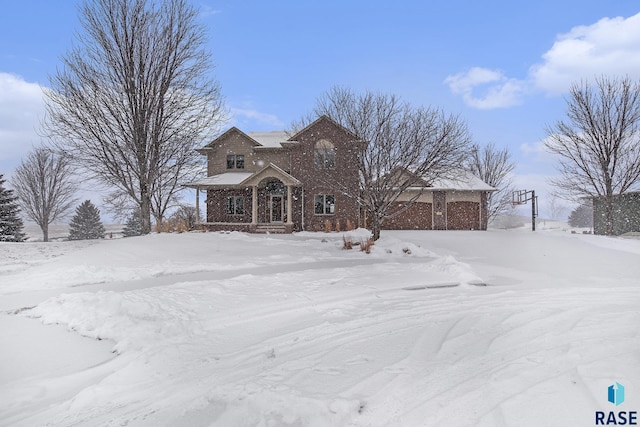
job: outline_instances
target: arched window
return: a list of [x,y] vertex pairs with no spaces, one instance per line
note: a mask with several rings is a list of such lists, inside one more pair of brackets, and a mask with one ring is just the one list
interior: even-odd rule
[[314,163],[316,169],[333,169],[335,166],[335,150],[334,145],[330,142],[326,140],[320,140],[315,144]]
[[275,178],[269,178],[266,182],[263,180],[265,183],[265,188],[268,194],[285,194],[286,192],[286,188],[284,184],[279,180]]

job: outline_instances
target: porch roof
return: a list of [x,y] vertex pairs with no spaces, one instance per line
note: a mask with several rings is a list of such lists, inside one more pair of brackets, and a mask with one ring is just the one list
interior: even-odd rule
[[303,184],[299,180],[272,163],[271,163],[243,181],[242,184],[248,186],[257,186],[263,179],[268,178],[276,178],[281,181],[286,185],[296,186],[300,186]]
[[186,184],[185,187],[194,188],[214,188],[237,187],[245,187],[258,186],[263,179],[268,178],[276,178],[281,181],[286,185],[295,186],[299,186],[303,185],[300,181],[274,164],[271,163],[256,172],[230,172],[211,176]]
[[248,178],[253,175],[253,173],[247,172],[230,172],[211,176],[186,184],[185,186],[190,188],[205,187],[211,188],[212,187],[225,187],[238,185]]

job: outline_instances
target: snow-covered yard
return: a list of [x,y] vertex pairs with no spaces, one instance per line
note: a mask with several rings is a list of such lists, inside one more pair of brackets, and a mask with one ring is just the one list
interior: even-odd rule
[[[15,426],[478,426],[593,426],[595,411],[640,411],[640,240],[573,234],[559,229],[534,232],[520,229],[479,232],[385,232],[370,254],[342,248],[342,233],[300,233],[288,236],[209,233],[167,234],[104,241],[0,244],[0,425]],[[618,408],[607,401],[607,388],[616,381],[626,386],[626,401]],[[363,230],[355,230],[355,241],[364,236]]]

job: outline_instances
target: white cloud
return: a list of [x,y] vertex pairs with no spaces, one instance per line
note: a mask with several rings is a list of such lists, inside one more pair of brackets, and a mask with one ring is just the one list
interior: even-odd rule
[[602,74],[640,77],[640,13],[628,18],[604,18],[592,25],[575,27],[565,34],[560,34],[551,48],[542,56],[543,62],[530,68],[530,76],[536,87],[552,95],[565,93],[572,83],[584,79],[591,79]]
[[[528,75],[521,79],[507,77],[504,73],[490,69],[475,67],[464,73],[449,76],[444,80],[454,94],[461,95],[467,105],[480,109],[506,108],[521,103],[525,95],[536,90],[540,90],[550,95],[560,95],[567,92],[571,84],[603,75],[640,78],[640,13],[630,17],[603,18],[594,24],[574,27],[568,32],[557,36],[555,42],[547,52],[543,54],[540,62],[530,67]],[[476,94],[483,89],[480,95]]]
[[201,17],[207,17],[221,13],[221,11],[214,8],[208,5],[202,5],[200,6],[200,10],[199,12]]
[[8,174],[10,169],[14,169],[22,157],[34,146],[39,145],[41,139],[37,132],[44,114],[44,102],[41,87],[36,83],[30,83],[18,76],[0,72],[0,173]]
[[507,78],[502,72],[479,67],[474,67],[466,72],[449,76],[444,80],[453,93],[462,96],[466,104],[472,107],[480,109],[490,109],[511,107],[520,103],[525,89],[524,83],[516,79]]
[[231,107],[230,111],[232,118],[231,120],[234,125],[245,127],[249,124],[253,124],[254,126],[267,125],[273,128],[282,128],[284,124],[276,115],[265,113],[263,113],[253,109],[246,109]]
[[547,142],[552,142],[548,136],[542,139],[532,143],[524,143],[519,146],[520,152],[526,157],[534,160],[538,163],[538,167],[545,168],[549,168],[550,165],[554,165],[556,160],[557,160],[554,154],[549,151],[546,147]]

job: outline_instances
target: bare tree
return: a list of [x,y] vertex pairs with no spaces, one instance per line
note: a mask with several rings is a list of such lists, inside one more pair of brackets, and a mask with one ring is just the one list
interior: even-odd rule
[[197,224],[200,222],[200,218],[197,217],[197,213],[195,207],[190,205],[180,205],[176,211],[172,214],[171,218],[179,222],[181,222],[186,226],[188,230],[192,230],[196,228]]
[[[410,187],[444,177],[451,177],[460,167],[467,156],[470,140],[466,125],[458,116],[448,115],[436,108],[413,107],[396,96],[369,92],[359,95],[345,88],[334,87],[319,99],[312,115],[293,126],[297,127],[320,115],[326,115],[353,133],[361,141],[358,165],[361,188],[342,188],[343,194],[357,199],[359,203],[367,212],[374,240],[378,240],[384,220],[401,212],[397,209],[399,197]],[[404,210],[420,196],[417,191],[414,197],[404,205]]]
[[198,12],[184,0],[170,0],[159,2],[148,0],[85,0],[80,9],[80,19],[84,32],[79,37],[79,43],[63,58],[64,68],[49,80],[51,88],[45,91],[47,117],[44,126],[46,133],[53,138],[56,145],[89,171],[91,177],[111,188],[116,199],[125,194],[140,209],[143,234],[149,232],[152,201],[154,196],[160,199],[159,206],[165,201],[174,199],[185,176],[184,171],[199,159],[195,150],[211,137],[222,120],[223,110],[219,86],[209,77],[212,66],[209,53],[205,49],[205,30],[198,22]]
[[595,87],[586,82],[572,85],[567,103],[568,107],[567,117],[569,121],[560,121],[547,130],[548,137],[545,143],[547,149],[560,157],[559,162],[560,178],[552,181],[561,195],[574,200],[583,197],[603,197],[605,201],[605,234],[613,234],[614,196],[623,193],[640,181],[640,144],[638,138],[640,119],[640,86],[628,78],[615,78],[601,77],[596,80]]
[[46,243],[49,239],[48,227],[51,223],[63,217],[76,200],[74,196],[77,190],[77,186],[73,180],[73,171],[69,159],[62,155],[55,154],[52,150],[45,148],[37,148],[28,155],[17,168],[12,179],[13,186],[23,212],[39,226],[43,234],[43,239]]
[[548,205],[548,212],[550,219],[555,220],[562,220],[568,210],[567,206],[562,203],[557,195],[553,194],[550,197]]
[[[180,191],[183,183],[193,181],[201,173],[201,169],[197,167],[194,168],[192,163],[183,163],[185,164],[175,166],[171,173],[162,173],[152,184],[151,190],[150,211],[156,223],[162,223],[165,218],[167,211],[180,206]],[[117,189],[117,190],[109,192],[105,198],[105,202],[109,207],[109,211],[119,218],[126,218],[130,216],[136,205],[127,193]]]
[[483,181],[493,187],[498,191],[487,193],[487,216],[482,218],[485,221],[484,228],[497,216],[505,213],[510,210],[512,206],[511,201],[513,188],[512,175],[515,165],[512,161],[508,148],[498,149],[493,142],[483,147],[473,144],[471,152],[471,157],[467,165],[467,169]]

